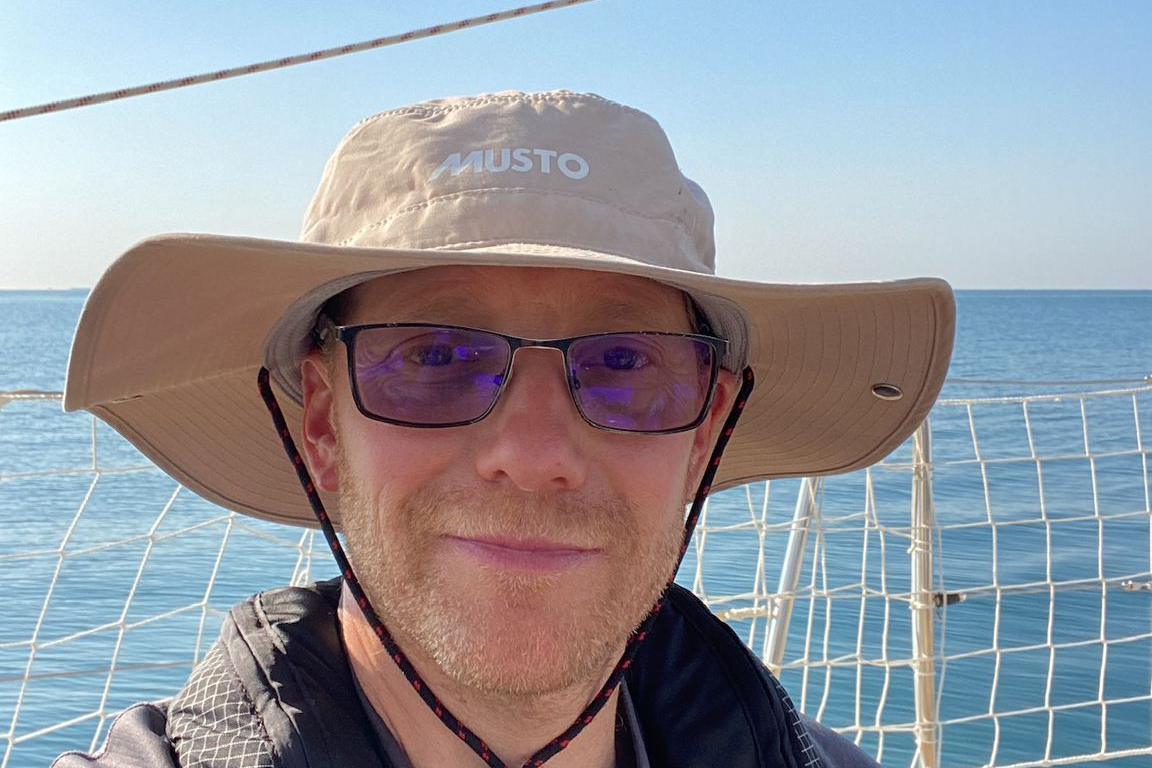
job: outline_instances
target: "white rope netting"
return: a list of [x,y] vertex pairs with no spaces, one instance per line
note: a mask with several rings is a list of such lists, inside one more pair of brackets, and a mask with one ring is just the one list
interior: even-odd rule
[[1152,439],[1152,386],[1083,394],[941,400],[926,427],[882,465],[840,477],[753,485],[711,500],[692,554],[690,584],[779,674],[801,708],[853,738],[887,765],[1032,767],[1107,762],[1114,765],[1147,766],[1152,752],[1152,526],[1148,448]]
[[[930,426],[878,467],[841,477],[751,485],[712,498],[680,576],[779,673],[800,708],[842,731],[888,765],[1022,767],[1108,762],[1110,766],[1148,765],[1152,746],[1152,528],[1148,457],[1152,431],[1152,386],[1079,395],[942,400],[933,413]],[[224,512],[175,485],[105,425],[84,414],[63,414],[55,393],[0,393],[0,568],[9,587],[9,619],[0,630],[0,767],[47,764],[61,750],[97,748],[114,714],[133,702],[172,696],[206,655],[227,607],[258,590],[335,575],[324,548],[313,563],[313,534]]]
[[112,717],[130,703],[172,695],[209,650],[227,608],[259,588],[334,575],[335,568],[320,560],[321,573],[312,574],[312,532],[263,523],[211,506],[161,473],[109,428],[86,414],[63,414],[58,393],[0,393],[0,513],[5,521],[0,540],[0,570],[9,589],[9,620],[0,627],[0,728],[5,728],[0,766],[44,765],[64,749],[96,749]]

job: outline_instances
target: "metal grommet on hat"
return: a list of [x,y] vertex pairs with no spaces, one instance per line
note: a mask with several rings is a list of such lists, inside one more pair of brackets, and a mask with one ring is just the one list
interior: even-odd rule
[[882,382],[873,385],[871,389],[872,393],[879,399],[889,401],[894,401],[902,399],[904,393],[900,387],[894,384]]

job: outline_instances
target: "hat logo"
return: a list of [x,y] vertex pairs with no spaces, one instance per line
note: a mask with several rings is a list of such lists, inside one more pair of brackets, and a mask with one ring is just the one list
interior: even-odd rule
[[580,180],[586,177],[590,171],[589,163],[581,156],[575,153],[538,148],[520,148],[489,148],[472,150],[466,154],[459,152],[448,155],[428,180],[434,181],[445,173],[450,173],[453,178],[469,171],[475,174],[512,172],[523,173],[535,172],[550,176],[555,168],[570,180]]

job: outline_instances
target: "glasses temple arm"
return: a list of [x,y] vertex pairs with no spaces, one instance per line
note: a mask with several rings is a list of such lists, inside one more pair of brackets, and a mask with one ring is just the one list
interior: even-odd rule
[[751,366],[746,366],[741,374],[741,384],[734,403],[726,419],[699,484],[689,512],[685,520],[683,541],[676,567],[677,572],[686,552],[702,511],[703,506],[710,492],[713,479],[721,462],[723,454],[755,386],[755,376]]

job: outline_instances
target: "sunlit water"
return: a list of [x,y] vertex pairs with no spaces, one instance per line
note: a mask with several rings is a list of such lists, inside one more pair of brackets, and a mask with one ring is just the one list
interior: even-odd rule
[[[1047,593],[1005,595],[998,617],[993,599],[974,599],[943,612],[949,656],[989,647],[995,633],[1002,648],[1065,642],[1086,641],[1051,658],[1046,649],[1020,651],[1002,669],[994,702],[989,699],[995,660],[987,654],[949,663],[940,712],[945,719],[1090,699],[1100,687],[1107,698],[1148,695],[1152,646],[1148,641],[1109,645],[1106,666],[1096,639],[1104,621],[1109,638],[1152,632],[1152,593],[1113,593],[1103,605],[1098,591],[1062,593],[1055,626],[1049,630]],[[1141,379],[1152,373],[1152,292],[967,292],[959,296],[959,329],[951,379],[1050,380]],[[62,674],[39,679],[25,691],[17,735],[89,712],[104,696],[104,676],[71,676],[67,672],[108,667],[118,634],[110,630],[54,648],[51,639],[120,619],[149,542],[137,543],[69,558],[60,572],[41,636],[34,672]],[[220,558],[212,600],[221,610],[255,591],[285,583],[293,573],[298,530],[257,523],[233,533],[222,549],[220,525],[155,545],[125,619],[128,623],[200,600]],[[83,292],[0,292],[0,390],[62,390],[70,338],[85,297]],[[1043,526],[1000,527],[995,543],[987,526],[946,530],[940,545],[943,581],[950,590],[1048,579]],[[88,468],[91,464],[92,422],[85,415],[60,415],[57,404],[15,403],[0,411],[0,474]],[[0,482],[0,554],[58,547],[92,481],[83,473]],[[177,689],[189,669],[155,664],[190,658],[201,615],[193,611],[131,631],[119,650],[118,673],[105,701],[110,713],[135,700],[159,698]],[[1095,578],[1101,561],[1107,577],[1148,572],[1148,519],[1136,517],[1099,528],[1094,520],[1055,526],[1053,579]],[[172,497],[173,482],[156,471],[103,477],[69,543],[70,552],[142,533]],[[1127,456],[1096,461],[1096,494],[1088,461],[1060,463],[1045,476],[1047,513],[1055,518],[1146,509],[1140,459]],[[828,634],[828,655],[905,658],[911,653],[908,609],[890,614],[887,648],[881,646],[884,617],[878,602],[870,602],[862,619],[857,603],[845,600],[836,604]],[[0,561],[8,591],[0,645],[31,637],[57,564],[56,557]],[[710,596],[750,591],[756,540],[746,534],[709,538],[702,581]],[[937,516],[942,523],[980,522],[986,515],[983,479],[969,468],[945,468],[936,479]],[[987,479],[998,519],[1034,518],[1039,498],[1034,465],[997,465]],[[863,720],[868,725],[883,694],[885,722],[914,722],[910,672],[864,671]],[[1091,401],[1089,442],[1094,453],[1130,450],[1136,443],[1131,400]],[[1083,452],[1084,436],[1078,410],[1055,404],[1035,408],[1032,427],[1039,453]],[[1020,408],[981,409],[974,421],[985,457],[1020,455],[1028,445]],[[1047,713],[1005,720],[999,735],[1001,763],[1037,756],[1048,730]],[[962,409],[940,409],[933,417],[934,456],[941,461],[971,458],[971,425]],[[20,745],[11,765],[43,765],[64,748],[89,746],[94,720]],[[979,763],[995,736],[990,721],[945,729],[945,765]],[[1057,714],[1057,755],[1098,749],[1099,712],[1080,709]],[[859,581],[863,544],[858,528],[825,540],[826,573],[846,584]],[[1152,711],[1146,702],[1109,711],[1109,747],[1147,744]],[[907,475],[876,474],[877,515],[885,525],[907,526],[910,495]],[[0,728],[10,721],[28,658],[27,647],[0,649]],[[827,516],[853,515],[864,505],[863,477],[859,474],[828,482],[822,500]],[[174,502],[158,534],[214,518],[220,512],[185,491]],[[101,466],[139,465],[139,455],[102,424],[95,430]],[[709,519],[711,526],[748,519],[747,493],[738,489],[714,498]],[[908,591],[906,542],[890,542],[885,573],[890,591]],[[1043,391],[1035,387],[949,383],[943,396],[957,398]],[[771,487],[770,522],[788,521],[799,482],[779,480]],[[834,726],[853,722],[855,701],[833,694],[825,703],[824,718]],[[793,618],[789,658],[796,659],[808,630],[803,603]],[[885,763],[909,763],[913,740],[889,737]],[[817,712],[825,684],[822,669],[810,673],[806,709]],[[780,560],[787,534],[773,533],[767,546],[773,569]],[[869,543],[869,585],[880,588],[876,541]],[[832,688],[854,685],[854,669],[833,672]],[[784,683],[800,698],[802,672],[786,672]],[[313,576],[326,577],[335,570],[319,552]],[[690,552],[680,579],[691,587],[696,557]],[[1152,442],[1152,413],[1143,412],[1143,445]],[[1049,662],[1056,664],[1056,690],[1044,690]],[[750,491],[752,505],[763,503],[762,485]],[[209,617],[205,635],[212,638],[219,614]],[[748,623],[736,623],[735,629],[747,638]],[[766,583],[774,588],[776,573],[770,567]],[[822,646],[824,626],[811,632]]]

